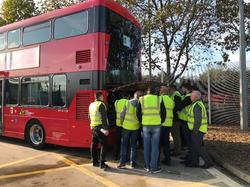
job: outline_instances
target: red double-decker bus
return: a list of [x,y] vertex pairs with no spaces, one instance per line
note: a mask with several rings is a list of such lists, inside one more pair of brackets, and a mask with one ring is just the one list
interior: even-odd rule
[[91,132],[89,127],[88,106],[94,99],[94,93],[101,90],[107,98],[111,88],[140,80],[140,25],[128,10],[111,0],[88,0],[83,3],[7,25],[0,28],[0,104],[1,108],[0,127],[2,136],[24,139],[34,148],[42,148],[45,143],[74,147],[89,147],[91,140]]

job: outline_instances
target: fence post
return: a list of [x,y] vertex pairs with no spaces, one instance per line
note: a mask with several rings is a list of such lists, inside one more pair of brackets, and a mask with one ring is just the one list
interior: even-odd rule
[[240,111],[241,123],[240,121],[241,130],[247,130],[248,128],[248,105],[247,107],[248,102],[247,87],[246,68],[246,53],[245,48],[246,44],[245,37],[245,33],[244,14],[244,2],[243,0],[239,0],[239,4],[240,30],[240,104],[241,108]]
[[209,126],[212,122],[211,121],[211,86],[210,71],[210,64],[208,64],[208,81],[207,79],[208,83],[208,108],[209,122]]

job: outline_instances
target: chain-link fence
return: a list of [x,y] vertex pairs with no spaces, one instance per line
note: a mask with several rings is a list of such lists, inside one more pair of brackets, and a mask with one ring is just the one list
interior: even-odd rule
[[[189,66],[181,78],[190,80],[194,87],[195,86],[202,92],[204,101],[207,103],[208,108],[211,119],[211,123],[216,124],[240,124],[240,85],[239,83],[240,79],[240,75],[239,66],[234,63],[229,63],[225,65],[212,64],[214,65],[193,65]],[[247,72],[247,80],[250,76],[250,69]],[[248,93],[250,93],[250,85],[248,81]],[[248,106],[250,106],[250,101],[250,97],[248,97]],[[250,113],[250,107],[248,109],[248,116]],[[250,121],[250,117],[248,120]]]

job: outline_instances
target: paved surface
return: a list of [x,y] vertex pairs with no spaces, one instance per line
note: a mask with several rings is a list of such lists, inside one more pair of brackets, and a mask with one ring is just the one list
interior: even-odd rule
[[0,186],[3,187],[40,187],[51,186],[55,187],[60,186],[71,187],[91,187],[108,186],[117,187],[121,186],[126,187],[130,186],[137,187],[151,186],[156,187],[178,186],[193,187],[205,187],[209,186],[234,187],[242,186],[215,168],[207,169],[207,170],[196,168],[187,168],[179,164],[180,159],[174,158],[172,167],[163,167],[163,172],[158,174],[151,174],[144,172],[142,166],[143,162],[140,161],[141,166],[137,169],[116,169],[117,163],[111,161],[107,163],[112,167],[106,171],[91,166],[88,150],[66,148],[50,146],[43,151],[35,150],[26,146],[24,142],[17,140],[0,137]]

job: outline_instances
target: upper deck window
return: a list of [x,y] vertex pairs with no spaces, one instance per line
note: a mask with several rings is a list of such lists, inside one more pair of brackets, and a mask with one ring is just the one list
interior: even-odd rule
[[82,12],[66,16],[59,18],[55,20],[54,31],[54,38],[59,39],[74,36],[86,33],[88,30],[88,13],[89,12],[85,11],[83,12]]
[[4,33],[0,33],[0,50],[6,49],[5,48],[5,34]]
[[8,40],[8,48],[12,48],[19,47],[20,45],[20,29],[16,29],[16,30],[9,31],[8,34],[8,38],[7,36]]
[[136,81],[140,80],[140,54],[141,42],[140,29],[135,26],[132,22],[124,18],[116,13],[112,11],[107,11],[107,30],[110,35],[110,46],[108,56],[108,61],[106,75],[106,85],[116,85],[127,84]]
[[23,35],[23,45],[29,45],[44,42],[49,41],[51,37],[51,22],[49,21],[47,22],[46,22],[38,24],[24,28]]

